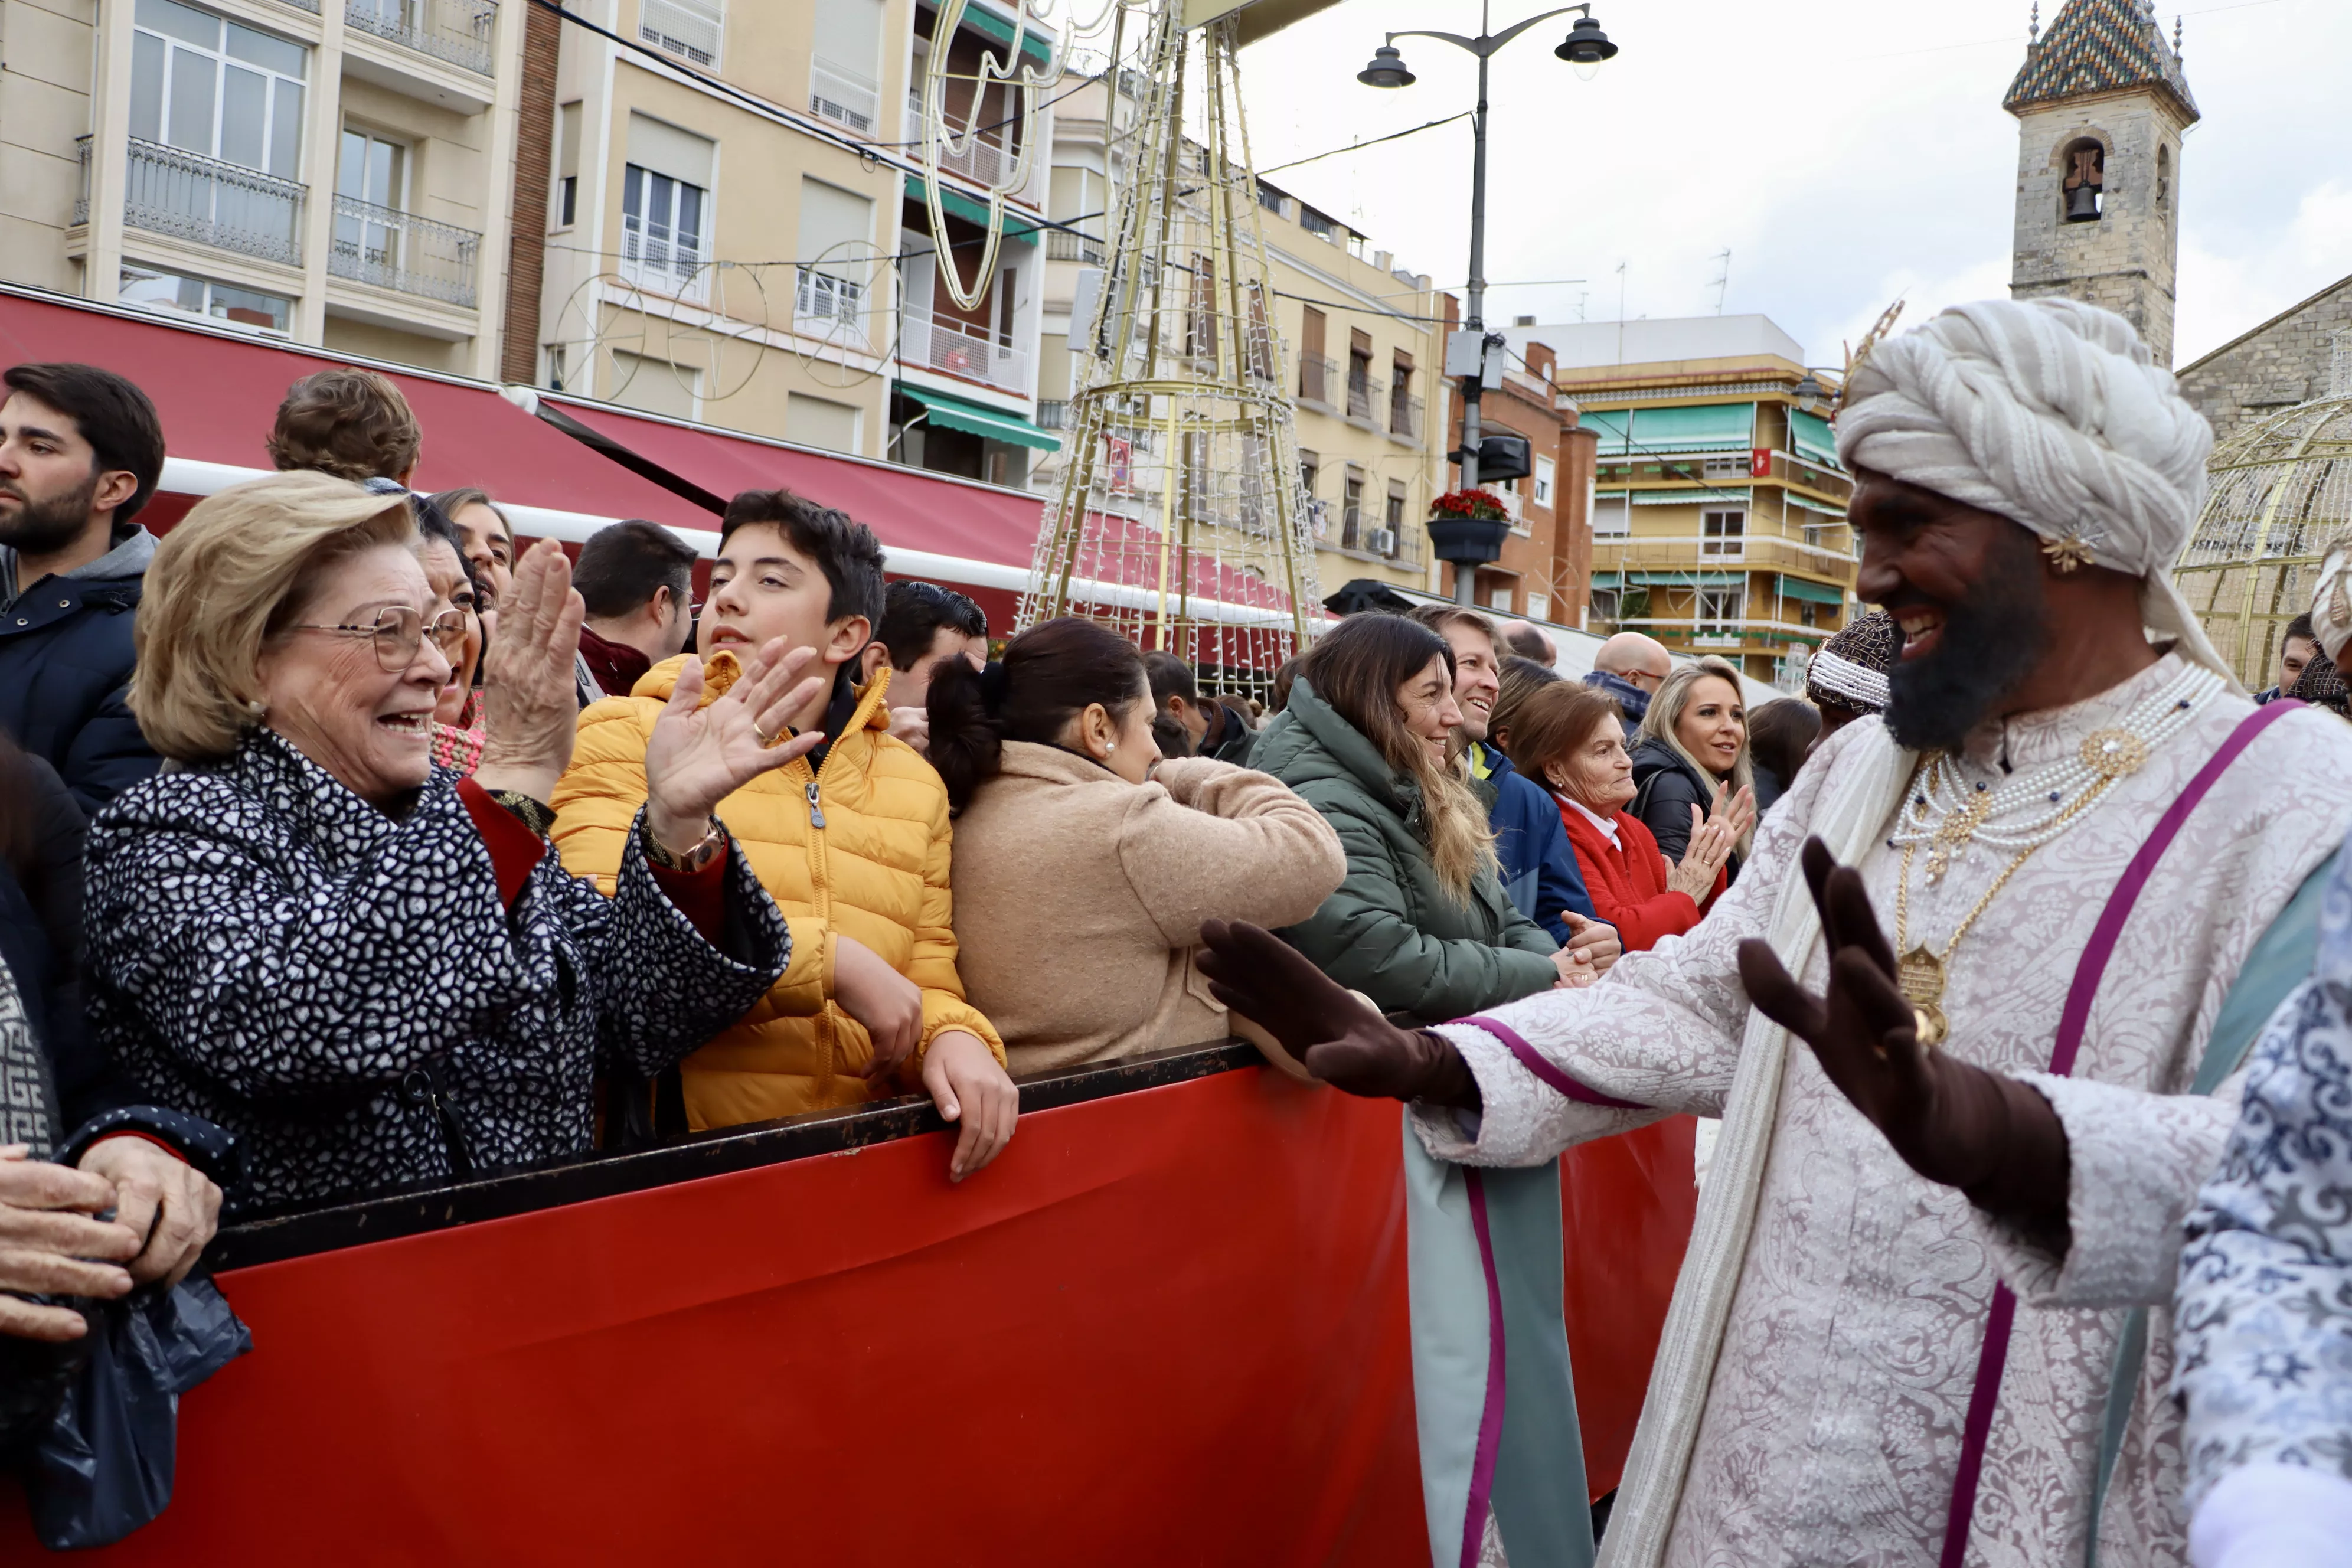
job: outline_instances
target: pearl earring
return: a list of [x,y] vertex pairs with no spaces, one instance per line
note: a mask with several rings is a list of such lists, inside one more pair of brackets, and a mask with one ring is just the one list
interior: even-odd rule
[[1106,755],[1115,752],[1116,749],[1116,742],[1106,742]]

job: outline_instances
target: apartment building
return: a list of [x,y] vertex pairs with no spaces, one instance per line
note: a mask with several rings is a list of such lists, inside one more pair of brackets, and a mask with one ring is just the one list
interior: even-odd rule
[[[1584,624],[1591,550],[1590,513],[1596,447],[1593,432],[1580,427],[1579,408],[1555,392],[1553,352],[1532,338],[1509,356],[1481,398],[1481,438],[1504,434],[1521,436],[1530,444],[1529,473],[1508,480],[1482,482],[1480,488],[1499,498],[1512,523],[1498,560],[1475,569],[1474,602],[1500,615],[1579,626]],[[1463,411],[1458,395],[1449,398],[1447,447],[1461,446]],[[1455,567],[1441,563],[1435,591],[1454,596]],[[1442,306],[1449,331],[1458,321],[1458,302],[1447,295]]]
[[10,175],[0,186],[0,278],[100,300],[228,323],[289,340],[457,374],[496,374],[525,0],[0,0],[0,153]]
[[[941,163],[937,218],[921,168],[922,95],[937,14],[922,0],[585,0],[572,10],[618,33],[621,43],[562,21],[547,160],[542,275],[537,320],[541,384],[667,416],[1001,483],[1023,483],[1032,452],[1058,445],[1034,424],[1042,270],[1037,229],[1047,182],[1044,157],[1006,201],[1002,244],[985,258],[988,192],[1018,167],[1024,127],[1007,86],[973,103],[981,50],[1012,54],[1012,15],[973,0],[949,46],[945,102],[955,123],[979,126],[967,145]],[[950,264],[982,294],[974,308],[958,307],[940,274]],[[1031,31],[1022,50],[1029,65],[1044,63],[1051,43]],[[1051,134],[1046,109],[1031,133]]]
[[[1261,179],[1255,219],[1265,245],[1270,289],[1269,318],[1296,411],[1296,429],[1319,579],[1327,592],[1358,577],[1418,588],[1429,583],[1427,538],[1422,528],[1440,465],[1430,442],[1429,393],[1441,352],[1432,280],[1406,271],[1346,226]],[[1048,234],[1039,389],[1041,422],[1058,429],[1078,371],[1069,342],[1073,307],[1087,300],[1106,261],[1112,184],[1124,178],[1121,143],[1130,127],[1131,98],[1118,99],[1118,124],[1108,123],[1110,96],[1100,82],[1082,85],[1072,76],[1057,106],[1048,216],[1068,228]],[[1059,461],[1049,459],[1032,471],[1033,487],[1047,492],[1059,481]]]
[[1837,461],[1824,403],[1807,378],[1802,348],[1764,316],[1750,315],[1515,327],[1505,334],[1522,353],[1535,341],[1553,348],[1558,396],[1580,409],[1581,425],[1597,437],[1589,626],[1597,630],[1642,629],[1682,653],[1717,653],[1741,664],[1748,676],[1793,690],[1811,653],[1856,610],[1857,545],[1845,516],[1853,481]]

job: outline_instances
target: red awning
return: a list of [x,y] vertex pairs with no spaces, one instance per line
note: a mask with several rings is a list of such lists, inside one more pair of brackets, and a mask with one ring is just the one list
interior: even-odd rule
[[[140,384],[157,406],[173,457],[265,470],[272,468],[264,444],[288,385],[303,376],[346,361],[259,338],[178,325],[166,320],[12,290],[0,292],[0,354],[6,362],[77,361],[112,370]],[[425,435],[416,488],[429,490],[477,485],[503,501],[607,517],[642,517],[681,528],[709,529],[711,517],[684,500],[607,460],[584,461],[581,444],[510,405],[489,384],[385,370],[410,403]]]
[[[745,436],[680,425],[569,397],[546,395],[543,400],[569,417],[722,498],[751,489],[786,488],[845,512],[871,528],[886,546],[1027,569],[1045,509],[1040,497],[921,470],[827,454]],[[694,526],[715,526],[706,513]]]

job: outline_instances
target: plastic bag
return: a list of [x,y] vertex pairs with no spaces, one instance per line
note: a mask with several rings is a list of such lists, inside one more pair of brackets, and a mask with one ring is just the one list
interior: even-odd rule
[[169,1503],[174,1480],[177,1399],[251,1347],[250,1334],[209,1278],[194,1277],[169,1289],[100,1306],[91,1312],[88,1359],[37,1446],[26,1487],[37,1535],[52,1550],[96,1547],[116,1542],[155,1518]]

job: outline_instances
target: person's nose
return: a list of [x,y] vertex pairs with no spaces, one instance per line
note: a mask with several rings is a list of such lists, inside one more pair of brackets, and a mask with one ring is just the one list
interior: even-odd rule
[[453,677],[454,666],[430,636],[420,636],[416,655],[412,659],[404,679],[413,682],[420,682],[436,691],[449,683]]

